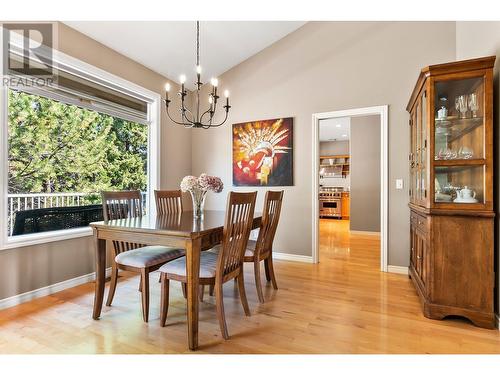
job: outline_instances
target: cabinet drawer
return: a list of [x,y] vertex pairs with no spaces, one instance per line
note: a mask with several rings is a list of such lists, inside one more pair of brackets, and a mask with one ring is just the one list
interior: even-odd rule
[[417,229],[427,234],[429,230],[428,231],[429,226],[427,217],[424,215],[417,214],[416,212],[411,212],[410,220],[412,225]]

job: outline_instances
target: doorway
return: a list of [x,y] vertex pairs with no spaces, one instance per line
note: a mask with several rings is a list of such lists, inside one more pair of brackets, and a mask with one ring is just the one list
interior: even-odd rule
[[320,113],[313,114],[312,118],[313,124],[313,143],[312,147],[313,153],[313,190],[312,198],[313,212],[313,237],[312,241],[313,253],[313,263],[319,263],[319,228],[320,204],[318,197],[320,182],[320,176],[318,172],[320,171],[320,122],[329,119],[356,118],[377,115],[379,120],[372,126],[376,126],[380,132],[380,219],[380,270],[387,273],[388,267],[388,248],[387,244],[388,228],[388,219],[387,215],[388,211],[388,105],[380,106],[360,108]]

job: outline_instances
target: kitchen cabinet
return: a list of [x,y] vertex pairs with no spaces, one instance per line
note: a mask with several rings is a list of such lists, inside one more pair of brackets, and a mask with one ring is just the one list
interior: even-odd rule
[[408,104],[410,136],[409,170],[410,178],[409,196],[410,218],[410,257],[409,274],[422,303],[424,315],[429,318],[438,319],[453,315],[466,317],[476,325],[488,328],[495,328],[494,301],[494,244],[493,227],[495,213],[493,203],[493,69],[495,56],[430,66],[422,69]]
[[342,219],[349,219],[350,213],[350,193],[348,192],[342,192],[341,199],[341,213]]
[[350,171],[350,155],[330,155],[328,156],[320,156],[320,168],[319,172],[320,178],[344,178],[349,175]]

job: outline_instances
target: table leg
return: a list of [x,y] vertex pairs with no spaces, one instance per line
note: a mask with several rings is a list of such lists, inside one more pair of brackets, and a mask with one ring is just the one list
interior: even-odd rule
[[95,251],[96,251],[95,256],[95,270],[96,274],[95,287],[95,291],[93,313],[93,319],[98,319],[100,316],[103,302],[105,286],[106,257],[106,240],[101,239],[97,238],[96,232],[94,233]]
[[187,306],[188,324],[188,342],[190,350],[196,350],[198,346],[198,325],[199,303],[198,295],[199,291],[199,275],[200,263],[201,241],[200,238],[186,241],[186,264],[187,286]]

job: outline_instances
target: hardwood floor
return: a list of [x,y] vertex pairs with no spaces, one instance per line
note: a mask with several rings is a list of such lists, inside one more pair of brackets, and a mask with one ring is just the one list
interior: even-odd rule
[[[379,241],[377,237],[364,235],[348,235],[348,221],[321,220],[320,229],[321,241],[320,264],[316,265],[295,262],[275,261],[275,267],[279,289],[275,292],[269,283],[264,284],[265,305],[259,304],[254,286],[252,264],[246,265],[245,283],[252,316],[246,317],[239,301],[236,288],[231,282],[224,286],[225,307],[230,339],[226,342],[221,337],[215,310],[215,299],[206,294],[200,308],[200,353],[500,353],[500,331],[476,328],[464,320],[433,321],[423,317],[416,294],[406,275],[379,273]],[[0,312],[0,353],[170,353],[187,352],[187,334],[185,302],[179,284],[172,281],[169,312],[166,328],[159,328],[159,285],[156,273],[151,277],[151,306],[149,323],[142,322],[138,278],[132,275],[120,278],[112,307],[104,307],[101,321],[92,321],[93,282],[20,305]]]

